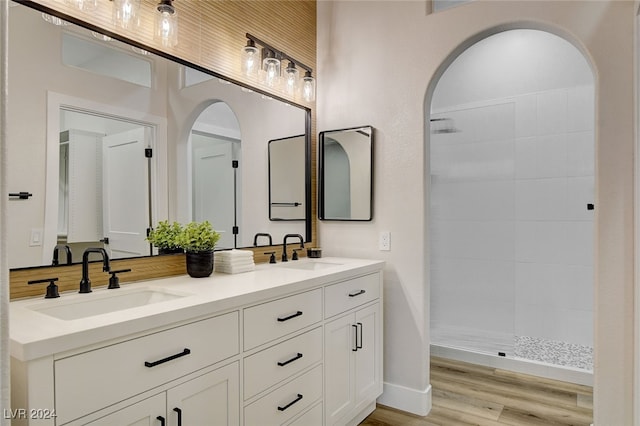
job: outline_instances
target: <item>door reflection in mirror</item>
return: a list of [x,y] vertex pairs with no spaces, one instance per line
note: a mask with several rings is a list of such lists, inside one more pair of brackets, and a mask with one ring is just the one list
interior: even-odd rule
[[238,120],[229,106],[224,102],[219,101],[212,104],[200,114],[191,131],[189,144],[191,153],[191,214],[192,220],[201,222],[207,219],[221,236],[216,246],[218,250],[238,247],[238,218],[241,206],[241,186],[238,170],[241,164],[241,138]]
[[60,129],[59,166],[58,219],[56,244],[68,245],[74,258],[78,259],[87,247],[101,247],[107,250],[111,259],[150,255],[149,245],[145,240],[150,214],[149,175],[149,159],[145,154],[145,149],[151,146],[152,129],[139,123],[102,116],[93,112],[60,109]]
[[372,205],[373,189],[372,185],[373,173],[373,130],[371,126],[366,126],[337,130],[320,132],[319,157],[320,180],[319,191],[319,218],[325,220],[367,221],[372,219]]

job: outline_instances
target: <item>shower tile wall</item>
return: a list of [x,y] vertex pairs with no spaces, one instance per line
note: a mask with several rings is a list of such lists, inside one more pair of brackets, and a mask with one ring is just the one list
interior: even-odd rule
[[593,211],[587,210],[587,203],[592,203],[594,186],[593,87],[575,87],[456,107],[433,114],[431,118],[452,118],[457,132],[431,135],[431,194],[432,324],[434,339],[456,330],[476,331],[481,340],[513,341],[513,335],[534,337],[592,346],[593,266]]

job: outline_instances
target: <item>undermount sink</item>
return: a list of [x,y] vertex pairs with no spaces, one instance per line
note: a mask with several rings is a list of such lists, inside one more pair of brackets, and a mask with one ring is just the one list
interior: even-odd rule
[[311,270],[317,270],[329,268],[339,266],[343,264],[337,263],[326,262],[316,261],[290,261],[288,262],[284,262],[280,264],[280,266],[292,269]]
[[128,291],[126,290],[108,290],[111,294],[95,294],[66,296],[74,299],[67,302],[63,298],[53,300],[47,303],[43,303],[29,307],[34,311],[60,319],[65,320],[75,320],[143,306],[172,300],[187,296],[184,294],[173,293],[162,290],[143,288]]

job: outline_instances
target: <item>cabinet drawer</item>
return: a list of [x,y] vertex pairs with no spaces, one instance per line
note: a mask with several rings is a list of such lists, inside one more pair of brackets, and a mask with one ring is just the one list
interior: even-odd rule
[[246,426],[253,426],[257,425],[266,426],[274,426],[283,424],[312,405],[322,397],[322,365],[319,366],[268,394],[255,402],[245,407],[245,414],[244,421]]
[[329,286],[325,287],[325,318],[335,315],[376,299],[380,297],[380,277],[377,273],[360,277]]
[[288,426],[323,426],[323,407],[322,402],[314,407],[297,419],[287,425]]
[[265,343],[294,332],[320,321],[322,317],[322,304],[321,289],[307,292],[283,298],[248,308],[244,310],[244,340],[245,350],[251,349]]
[[250,398],[271,386],[301,371],[322,359],[322,327],[313,330],[247,357],[244,361],[244,392],[245,400]]
[[61,424],[175,379],[239,353],[239,318],[238,311],[152,334],[56,361],[54,365],[56,410],[58,423]]

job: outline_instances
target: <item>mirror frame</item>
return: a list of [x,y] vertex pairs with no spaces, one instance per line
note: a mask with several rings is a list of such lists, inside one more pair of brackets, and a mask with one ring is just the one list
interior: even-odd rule
[[[13,0],[19,5],[60,18],[74,25],[103,34],[125,44],[145,50],[157,56],[186,67],[192,68],[201,72],[226,81],[235,85],[249,89],[255,92],[303,110],[305,114],[305,217],[305,242],[313,242],[313,227],[314,219],[312,209],[312,124],[311,108],[281,97],[275,94],[265,91],[258,87],[252,86],[176,56],[149,46],[85,21],[39,3],[29,0]],[[12,268],[12,270],[20,270],[36,268],[48,268],[52,265],[35,265],[26,267]],[[154,256],[138,256],[124,259],[136,259]],[[254,249],[253,245],[240,248]],[[280,246],[283,244],[275,244],[272,246]]]
[[[370,125],[364,125],[353,127],[323,131],[319,133],[318,152],[319,159],[318,162],[318,179],[319,183],[318,196],[318,219],[328,221],[344,221],[365,222],[373,220],[374,192],[374,128]],[[371,132],[369,139],[369,149],[370,153],[369,158],[370,169],[369,194],[369,218],[359,218],[353,219],[325,217],[325,194],[326,190],[324,176],[325,161],[324,150],[325,134],[332,133],[357,130],[364,128],[369,128]]]

